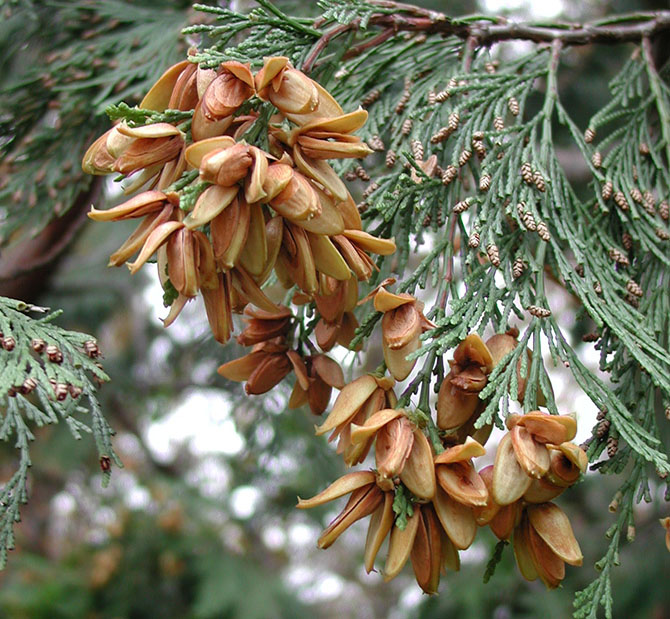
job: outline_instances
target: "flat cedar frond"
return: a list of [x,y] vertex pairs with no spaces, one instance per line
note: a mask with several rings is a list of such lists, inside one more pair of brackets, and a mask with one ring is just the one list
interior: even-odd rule
[[[467,23],[406,6],[394,6],[396,29],[388,19],[389,3],[320,3],[324,15],[308,27],[306,22],[286,19],[278,31],[268,26],[276,17],[265,4],[247,17],[217,10],[217,25],[190,29],[207,35],[207,46],[196,59],[212,68],[227,59],[250,60],[279,53],[287,56],[330,90],[347,112],[362,104],[370,116],[360,134],[376,152],[363,166],[349,159],[335,168],[346,176],[367,182],[360,208],[371,234],[394,237],[398,250],[392,261],[380,258],[371,286],[392,275],[398,278],[398,291],[414,294],[428,287],[438,300],[428,314],[437,326],[422,337],[423,347],[410,356],[425,359],[425,366],[400,399],[405,405],[433,373],[443,379],[436,360],[475,330],[505,331],[513,319],[526,321],[517,352],[496,368],[480,397],[488,402],[476,426],[502,422],[519,390],[517,363],[529,378],[523,401],[524,411],[534,410],[541,393],[551,411],[557,413],[543,352],[570,368],[576,381],[607,417],[609,432],[589,441],[589,457],[594,463],[607,447],[610,457],[593,465],[602,472],[621,472],[631,458],[637,474],[625,484],[620,515],[599,580],[577,598],[580,616],[594,616],[601,601],[611,615],[610,569],[616,557],[621,528],[629,524],[636,487],[646,483],[646,461],[665,476],[670,469],[655,421],[659,401],[670,401],[668,239],[670,91],[663,75],[658,73],[641,35],[636,42],[640,47],[610,84],[611,100],[586,127],[579,128],[564,105],[557,84],[564,49],[572,42],[557,35],[551,45],[503,60],[490,53]],[[549,275],[575,297],[596,327],[606,381],[586,367],[553,316],[543,280]],[[563,170],[556,148],[556,134],[582,157],[591,179],[589,192],[576,187]],[[363,318],[353,345],[370,336],[382,314],[369,311]],[[429,243],[422,260],[407,268],[422,243]],[[239,45],[230,48],[235,34],[247,35]],[[520,353],[528,344],[534,348],[530,359]]]
[[[35,438],[32,429],[64,421],[75,439],[80,439],[82,432],[92,433],[100,456],[104,484],[108,483],[112,462],[122,467],[111,445],[112,431],[103,415],[95,394],[96,384],[109,380],[97,359],[100,353],[95,340],[86,334],[64,330],[53,323],[60,312],[49,313],[47,308],[37,307],[0,296],[0,382],[2,389],[0,400],[0,440],[13,443],[19,451],[19,467],[0,492],[0,568],[5,566],[8,551],[14,548],[13,526],[19,521],[21,505],[28,502],[27,485],[30,463],[30,444]],[[84,421],[85,416],[89,416],[89,422]]]

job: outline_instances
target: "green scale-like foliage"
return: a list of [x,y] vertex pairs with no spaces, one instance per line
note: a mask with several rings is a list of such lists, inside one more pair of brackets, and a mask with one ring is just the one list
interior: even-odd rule
[[[4,58],[0,84],[0,219],[0,246],[19,236],[35,236],[56,216],[63,215],[90,187],[92,178],[81,171],[81,155],[85,149],[109,124],[104,115],[105,107],[123,98],[137,101],[167,66],[179,60],[187,48],[175,44],[187,18],[183,2],[165,0],[144,6],[119,0],[101,0],[84,4],[53,1],[35,3],[26,1],[7,8],[0,27],[0,54]],[[27,51],[17,47],[30,38],[31,44]],[[47,29],[51,36],[35,36]]]
[[121,464],[114,452],[111,441],[112,431],[105,418],[95,395],[96,385],[110,379],[96,360],[99,355],[96,342],[86,334],[64,330],[53,323],[61,312],[50,312],[45,308],[28,305],[20,301],[0,297],[0,328],[2,343],[0,351],[0,383],[3,387],[0,397],[0,439],[14,444],[19,453],[17,470],[5,484],[0,494],[0,567],[4,567],[8,551],[14,547],[14,524],[20,520],[20,506],[28,501],[27,484],[30,464],[30,444],[35,438],[33,430],[48,424],[56,424],[64,420],[75,439],[81,439],[82,432],[92,433],[100,456],[104,483],[108,483],[112,463]]
[[[263,56],[285,55],[329,89],[347,112],[363,104],[370,116],[360,134],[377,153],[362,165],[348,160],[337,169],[351,177],[371,178],[360,205],[367,231],[396,240],[398,251],[392,260],[380,258],[372,286],[391,274],[399,278],[397,290],[421,296],[421,289],[430,288],[438,302],[425,312],[438,326],[424,335],[424,346],[413,355],[424,359],[424,366],[399,400],[405,404],[437,375],[438,385],[445,371],[442,356],[472,331],[506,331],[512,318],[524,320],[518,348],[496,367],[480,397],[490,402],[476,424],[501,423],[518,391],[517,363],[528,382],[522,408],[535,410],[540,389],[551,412],[557,412],[544,356],[566,366],[609,422],[609,434],[601,432],[589,442],[588,457],[602,473],[627,473],[618,502],[618,517],[608,533],[612,545],[597,566],[601,576],[577,598],[577,615],[595,617],[600,603],[611,616],[610,570],[617,562],[621,535],[631,523],[634,502],[650,498],[647,476],[656,472],[664,478],[670,467],[656,420],[670,397],[668,249],[667,205],[659,205],[670,193],[667,164],[670,145],[669,90],[663,73],[658,73],[646,47],[640,44],[610,85],[611,101],[591,119],[587,136],[562,101],[557,84],[565,51],[559,41],[492,63],[496,55],[463,35],[463,29],[483,18],[452,20],[410,7],[404,15],[429,19],[435,28],[384,28],[384,16],[404,13],[400,9],[358,2],[320,2],[324,14],[317,21],[289,18],[264,1],[248,15],[208,8],[217,21],[187,30],[204,36],[204,46],[194,59],[211,68],[230,58],[258,66]],[[581,361],[569,334],[555,319],[544,287],[549,277],[580,301],[580,318],[595,324],[602,373],[596,374]],[[566,175],[557,153],[556,134],[592,176],[589,187],[579,187]],[[382,314],[375,312],[362,315],[357,342],[370,336]],[[413,254],[425,241],[429,243],[419,264],[407,269]],[[447,20],[457,37],[438,32]],[[501,556],[499,547],[487,575]],[[529,359],[523,352],[527,346],[534,350]],[[424,164],[434,155],[433,169]],[[611,457],[601,459],[606,446]]]

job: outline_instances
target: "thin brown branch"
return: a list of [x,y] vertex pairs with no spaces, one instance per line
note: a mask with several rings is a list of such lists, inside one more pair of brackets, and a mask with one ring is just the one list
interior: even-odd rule
[[358,55],[370,48],[379,45],[388,39],[396,33],[396,30],[392,28],[388,28],[377,35],[350,49],[344,54],[343,59],[347,59]]
[[69,210],[62,216],[54,219],[35,237],[22,240],[0,252],[0,295],[19,298],[25,301],[38,302],[41,294],[47,289],[49,278],[56,270],[57,266],[78,233],[88,219],[86,213],[92,203],[97,201],[102,191],[103,183],[98,176],[86,191],[81,192]]
[[[549,26],[498,21],[494,23],[485,20],[470,22],[459,19],[452,19],[440,13],[434,13],[427,17],[410,17],[401,13],[373,15],[369,21],[370,25],[392,27],[398,30],[417,31],[457,36],[463,39],[474,37],[480,45],[487,45],[506,40],[527,40],[550,43],[558,39],[564,46],[594,44],[617,44],[627,42],[638,42],[645,37],[652,37],[660,32],[670,29],[670,11],[631,13],[629,21],[606,24],[576,24],[564,23],[554,26]],[[386,2],[387,6],[392,3]]]
[[332,39],[342,33],[352,29],[352,24],[342,24],[333,28],[324,34],[316,43],[303,63],[301,68],[303,72],[310,73],[314,63],[320,54]]
[[[387,0],[379,0],[372,3],[383,9],[392,9],[393,13],[373,14],[368,21],[368,26],[384,27],[384,31],[347,51],[344,58],[351,58],[385,41],[397,32],[404,31],[456,36],[467,41],[474,47],[485,46],[508,40],[527,40],[539,43],[552,43],[558,40],[562,47],[595,44],[619,44],[629,42],[639,42],[645,39],[650,39],[662,32],[670,31],[670,11],[641,12],[618,16],[616,21],[585,23],[563,23],[552,25],[508,22],[505,18],[481,19],[474,20],[451,18],[441,13]],[[356,19],[348,24],[341,24],[326,32],[317,42],[301,68],[306,72],[310,71],[318,57],[333,39],[346,32],[360,29],[360,20]]]

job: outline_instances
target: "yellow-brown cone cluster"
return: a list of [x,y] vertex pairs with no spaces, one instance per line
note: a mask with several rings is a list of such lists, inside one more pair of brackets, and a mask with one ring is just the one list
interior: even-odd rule
[[[165,325],[172,324],[187,302],[201,293],[214,337],[222,344],[232,337],[234,313],[244,313],[246,325],[236,340],[251,352],[222,365],[217,371],[228,380],[244,382],[247,394],[265,394],[292,372],[296,376],[289,407],[308,405],[315,415],[327,411],[333,388],[341,390],[330,413],[316,430],[318,435],[329,433],[348,467],[359,464],[373,451],[376,469],[349,473],[312,499],[299,501],[299,508],[310,508],[349,494],[349,502],[318,539],[318,546],[328,548],[352,523],[369,516],[364,565],[369,573],[384,541],[390,539],[383,572],[385,580],[393,579],[410,560],[419,586],[428,594],[436,593],[444,567],[459,570],[459,551],[471,546],[479,526],[488,525],[501,540],[513,537],[516,559],[523,576],[556,588],[565,574],[565,564],[581,565],[582,555],[566,515],[550,501],[578,479],[586,468],[586,454],[572,442],[576,428],[572,417],[533,412],[506,418],[509,431],[498,446],[494,465],[477,471],[472,461],[482,455],[491,427],[473,427],[487,403],[480,398],[496,365],[519,345],[513,334],[494,335],[485,342],[477,335],[469,335],[456,349],[448,373],[439,387],[435,420],[427,410],[412,411],[399,405],[393,387],[412,373],[422,334],[436,326],[423,315],[423,303],[410,294],[388,292],[389,278],[360,302],[358,283],[368,281],[377,267],[369,254],[390,255],[395,251],[395,242],[365,233],[354,200],[327,160],[364,157],[372,151],[354,134],[368,119],[363,108],[346,113],[324,88],[295,68],[283,57],[272,57],[254,74],[249,66],[231,60],[213,71],[185,61],[167,69],[140,104],[165,119],[190,117],[190,122],[159,122],[137,126],[122,121],[99,138],[88,150],[81,166],[91,174],[119,173],[132,179],[125,192],[145,191],[108,210],[92,209],[88,216],[97,221],[140,220],[137,229],[110,258],[110,267],[127,263],[133,274],[155,255],[161,284],[172,301]],[[353,309],[369,298],[380,313],[384,361],[390,376],[368,373],[346,384],[339,364],[324,354],[337,344],[350,347],[358,325]],[[294,289],[294,305],[313,304],[319,314],[308,326],[304,320],[310,309],[294,314],[267,285],[272,273],[284,289]],[[522,402],[527,384],[517,361],[517,396]],[[309,338],[313,334],[321,353]]]
[[374,297],[374,306],[377,311],[383,312],[382,325],[382,336],[384,360],[389,371],[396,380],[404,380],[410,374],[416,363],[416,359],[407,359],[408,355],[420,349],[420,335],[426,331],[436,326],[423,316],[423,303],[406,293],[395,294],[388,291],[381,285]]
[[[299,501],[298,508],[310,508],[350,494],[349,502],[319,538],[319,547],[328,548],[345,529],[358,520],[370,515],[365,550],[365,569],[370,572],[384,540],[389,539],[388,553],[382,572],[386,580],[391,580],[410,559],[418,583],[425,593],[436,593],[444,567],[459,570],[459,552],[473,544],[478,528],[488,525],[499,539],[514,539],[514,550],[521,573],[527,579],[540,578],[550,589],[558,586],[565,573],[565,564],[581,565],[582,555],[566,515],[550,501],[579,479],[587,464],[586,453],[572,442],[577,428],[573,417],[534,411],[524,415],[511,415],[506,419],[509,430],[496,449],[495,465],[476,470],[473,461],[486,453],[482,444],[472,437],[474,422],[481,411],[478,397],[495,365],[519,344],[511,335],[494,336],[485,343],[473,333],[456,348],[449,373],[442,384],[438,399],[436,433],[429,440],[417,415],[395,407],[394,379],[373,374],[364,375],[344,386],[326,420],[316,428],[317,436],[331,432],[330,440],[339,439],[338,448],[348,466],[361,463],[373,449],[375,470],[348,473],[312,499]],[[417,301],[408,295],[393,295],[381,287],[371,294],[382,311],[391,312],[399,307],[410,306],[413,318],[403,318],[402,323],[425,321]],[[412,505],[400,514],[393,510],[399,491]],[[491,429],[478,435],[487,439]]]
[[478,526],[488,525],[499,539],[513,538],[515,556],[522,575],[529,580],[541,579],[548,588],[556,588],[565,575],[564,564],[581,565],[582,555],[566,515],[550,501],[579,479],[586,469],[587,457],[582,449],[570,441],[575,436],[576,424],[573,417],[566,415],[550,415],[536,410],[524,415],[510,415],[507,420],[509,430],[497,447],[495,464],[482,470],[481,475],[489,491],[488,503],[475,513]]
[[[357,281],[367,281],[375,268],[370,252],[385,255],[395,252],[394,241],[372,237],[361,229],[361,220],[352,197],[327,160],[335,158],[364,157],[372,151],[353,133],[365,123],[368,113],[361,109],[347,114],[324,88],[290,65],[287,58],[273,57],[254,75],[249,66],[233,61],[223,63],[217,72],[185,61],[168,69],[139,104],[143,109],[192,111],[191,128],[161,122],[135,127],[121,121],[91,145],[83,160],[83,170],[93,174],[119,173],[133,177],[130,192],[145,186],[150,188],[117,207],[103,211],[93,208],[88,216],[98,221],[141,218],[138,228],[109,261],[117,267],[138,254],[129,266],[133,274],[156,253],[162,284],[178,292],[165,323],[170,324],[189,300],[202,293],[213,334],[220,343],[228,340],[232,331],[232,313],[241,311],[249,302],[269,314],[281,311],[263,288],[273,271],[284,288],[298,287],[305,301],[316,301],[323,313],[316,337],[323,350],[328,350],[337,342],[348,346],[357,324],[352,312],[357,300]],[[258,106],[269,100],[277,111],[264,128],[267,151],[245,141],[244,136],[259,118]],[[273,380],[288,370],[286,356],[269,337],[258,351],[271,366]],[[326,400],[318,367],[310,361],[308,371],[311,386],[318,383],[323,395],[312,402],[313,410],[322,409]],[[178,190],[169,189],[188,171],[197,171],[198,179]],[[253,379],[246,389],[257,393]]]

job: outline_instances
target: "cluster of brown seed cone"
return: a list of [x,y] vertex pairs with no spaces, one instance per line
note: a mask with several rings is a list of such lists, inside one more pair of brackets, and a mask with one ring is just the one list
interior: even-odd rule
[[[587,464],[586,453],[571,441],[577,432],[574,417],[533,411],[524,415],[510,415],[506,421],[509,430],[497,447],[495,464],[476,471],[472,460],[487,453],[483,446],[491,430],[475,431],[479,392],[486,384],[487,376],[499,361],[518,344],[512,335],[494,336],[489,340],[492,350],[476,335],[470,335],[456,348],[450,374],[443,381],[438,398],[437,411],[438,426],[444,431],[429,441],[416,416],[395,406],[394,379],[368,373],[343,387],[328,417],[317,429],[318,436],[330,432],[330,440],[338,440],[337,450],[349,467],[363,462],[374,445],[375,470],[348,473],[312,499],[299,501],[298,508],[312,508],[350,493],[349,502],[318,539],[319,548],[327,548],[355,521],[371,515],[365,547],[365,569],[370,572],[384,540],[389,537],[388,551],[383,573],[385,580],[393,579],[410,559],[419,585],[428,594],[436,593],[443,568],[459,569],[459,551],[471,546],[478,528],[488,525],[499,539],[513,538],[515,555],[522,575],[531,581],[539,577],[549,589],[558,586],[565,573],[564,564],[581,565],[582,555],[566,514],[550,501],[579,479]],[[405,513],[406,526],[394,514],[394,501],[400,485],[410,498],[412,508]]]
[[[217,72],[184,60],[166,71],[142,101],[139,107],[161,113],[167,110],[193,111],[190,126],[159,122],[134,127],[122,121],[91,145],[83,160],[83,170],[93,174],[121,173],[134,180],[126,191],[146,190],[122,204],[107,210],[92,209],[89,215],[93,220],[108,221],[141,218],[140,226],[110,258],[110,265],[119,266],[138,254],[129,267],[133,274],[156,253],[159,273],[164,289],[171,285],[178,294],[164,323],[169,326],[189,300],[202,293],[213,336],[222,343],[231,338],[233,312],[241,312],[250,302],[262,311],[281,318],[286,311],[261,288],[273,272],[284,288],[298,287],[298,302],[316,301],[322,313],[316,336],[324,351],[338,342],[348,344],[357,325],[352,310],[358,298],[357,282],[369,279],[375,267],[369,253],[387,255],[396,251],[393,240],[375,238],[362,230],[360,216],[350,193],[326,160],[364,157],[372,150],[352,133],[364,125],[368,114],[362,108],[347,114],[324,88],[296,69],[283,57],[271,57],[254,76],[249,66],[233,61],[223,63]],[[268,101],[276,108],[265,133],[268,152],[244,141],[245,134],[259,118],[259,107]],[[174,189],[185,172],[198,170],[197,178],[188,186]]]
[[[245,327],[237,339],[250,353],[220,366],[219,372],[228,379],[244,382],[248,394],[266,393],[293,371],[296,379],[288,406],[308,405],[316,415],[327,410],[333,387],[341,390],[330,413],[316,433],[330,433],[348,466],[362,463],[374,445],[376,470],[349,473],[312,499],[298,502],[301,508],[311,507],[351,493],[348,503],[319,539],[319,546],[326,549],[355,520],[371,515],[364,562],[369,573],[385,538],[391,538],[383,577],[393,579],[410,557],[419,585],[429,594],[437,591],[442,568],[459,569],[459,551],[470,547],[479,526],[488,525],[501,540],[513,536],[518,565],[526,579],[539,577],[550,587],[556,587],[564,575],[564,563],[580,564],[581,554],[565,514],[550,501],[578,478],[586,466],[585,452],[569,442],[575,435],[575,421],[569,416],[551,416],[538,411],[508,418],[509,431],[498,447],[495,465],[476,472],[471,459],[483,455],[490,428],[474,429],[483,404],[479,397],[494,366],[518,344],[512,335],[497,335],[485,342],[473,334],[458,346],[438,396],[435,432],[430,440],[409,411],[396,408],[395,381],[407,379],[416,362],[406,358],[419,348],[421,334],[435,326],[423,316],[423,304],[409,294],[388,292],[389,279],[359,302],[358,281],[368,281],[375,267],[368,253],[388,255],[396,251],[394,242],[365,233],[353,199],[327,159],[366,156],[371,150],[353,133],[363,125],[368,114],[362,109],[346,114],[325,89],[289,64],[287,57],[273,57],[254,75],[248,65],[226,61],[216,72],[185,61],[167,69],[140,104],[142,108],[160,113],[166,110],[193,111],[190,124],[156,123],[133,127],[122,121],[99,138],[86,152],[82,169],[93,174],[120,173],[132,178],[126,192],[145,191],[108,211],[93,208],[88,216],[99,221],[142,219],[137,229],[110,258],[110,266],[120,266],[138,254],[129,267],[133,274],[156,253],[161,284],[176,295],[164,324],[171,324],[189,300],[202,293],[212,334],[222,344],[232,336],[232,313],[244,313]],[[374,298],[374,308],[383,313],[382,334],[385,364],[390,376],[364,375],[345,385],[341,367],[324,353],[337,344],[349,347],[357,325],[353,310],[358,303]],[[314,303],[320,316],[313,333],[321,352],[306,338],[296,347],[296,316],[264,286],[273,272],[285,289],[296,287],[293,304]],[[267,152],[243,139],[260,118],[259,107],[268,101],[276,110],[266,127]],[[410,503],[403,520],[394,516],[394,501],[401,485]],[[190,184],[179,184],[185,172],[193,172]],[[526,384],[518,374],[520,400]]]

